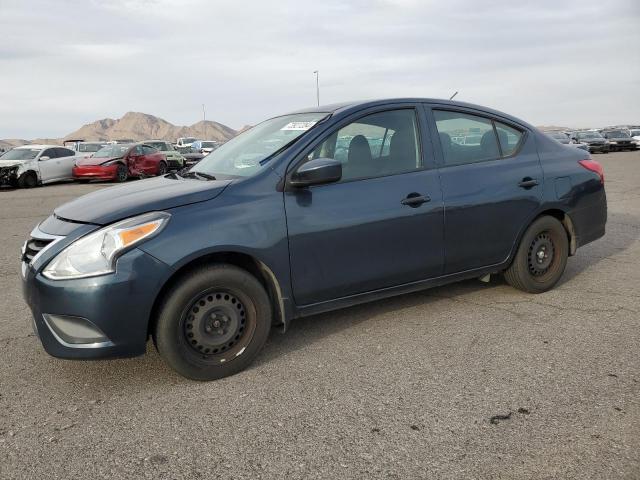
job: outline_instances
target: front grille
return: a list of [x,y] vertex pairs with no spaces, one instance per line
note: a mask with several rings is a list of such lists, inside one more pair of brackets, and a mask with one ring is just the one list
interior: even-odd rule
[[22,261],[27,263],[31,263],[34,257],[43,249],[53,241],[53,239],[30,238],[26,243],[24,247],[24,251],[22,257]]

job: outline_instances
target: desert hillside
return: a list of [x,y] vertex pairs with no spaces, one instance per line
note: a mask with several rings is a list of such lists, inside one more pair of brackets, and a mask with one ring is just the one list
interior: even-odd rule
[[8,149],[13,147],[30,143],[55,144],[62,144],[63,140],[76,139],[82,139],[88,141],[104,141],[122,139],[143,140],[160,139],[174,142],[177,138],[190,136],[200,139],[226,141],[239,133],[227,126],[214,121],[201,121],[189,126],[176,126],[156,116],[137,112],[129,112],[119,119],[105,118],[85,125],[61,139],[45,138],[32,140],[16,139],[0,139],[0,148]]
[[136,140],[159,139],[174,141],[180,137],[191,136],[202,139],[225,141],[233,137],[237,131],[215,121],[201,121],[190,126],[176,126],[163,119],[147,114],[136,112],[128,112],[121,118],[117,120],[111,119],[102,119],[86,125],[64,137],[66,139],[103,140],[130,139]]

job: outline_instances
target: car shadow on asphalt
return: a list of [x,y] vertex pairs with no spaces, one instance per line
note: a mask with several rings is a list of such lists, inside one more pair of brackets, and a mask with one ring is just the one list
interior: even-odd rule
[[[440,301],[444,298],[460,296],[473,293],[480,290],[485,291],[495,288],[503,287],[505,283],[500,276],[496,276],[488,283],[483,283],[476,279],[467,280],[447,285],[370,302],[338,310],[296,319],[292,321],[286,334],[272,333],[263,351],[250,368],[257,367],[287,353],[307,348],[317,342],[321,341],[325,338],[355,327],[362,329],[367,322],[376,322],[380,317],[391,313],[414,309],[415,307],[428,308],[430,304]],[[399,315],[394,319],[401,324],[403,317]],[[410,316],[407,320],[413,322]]]
[[[609,216],[607,224],[607,231],[603,237],[583,247],[579,248],[575,256],[569,258],[566,269],[557,286],[563,285],[584,272],[586,269],[595,267],[601,262],[627,250],[637,241],[640,236],[640,218],[634,215],[625,213],[615,213]],[[625,230],[622,234],[619,230]]]

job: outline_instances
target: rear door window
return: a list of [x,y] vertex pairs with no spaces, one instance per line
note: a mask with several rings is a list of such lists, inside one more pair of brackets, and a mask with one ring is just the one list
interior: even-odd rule
[[500,158],[500,152],[492,121],[488,118],[455,111],[434,110],[433,112],[444,158],[445,165],[459,165]]
[[523,136],[523,132],[503,123],[494,121],[501,149],[502,155],[504,157],[513,155],[517,150],[520,144],[520,142]]

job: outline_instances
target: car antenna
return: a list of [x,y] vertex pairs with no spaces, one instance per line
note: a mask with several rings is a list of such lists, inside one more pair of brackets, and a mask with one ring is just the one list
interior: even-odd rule
[[451,100],[458,94],[458,91],[454,91],[456,92],[448,99]]

